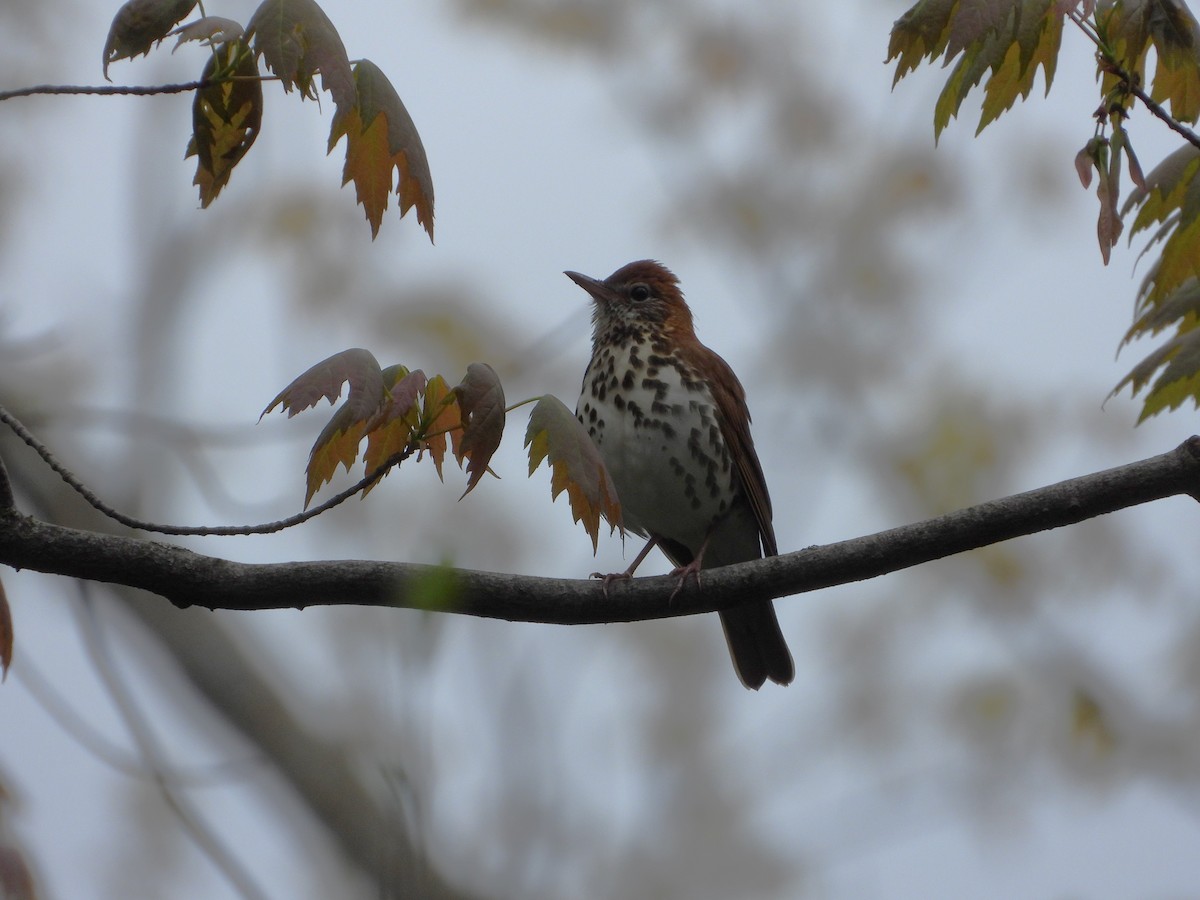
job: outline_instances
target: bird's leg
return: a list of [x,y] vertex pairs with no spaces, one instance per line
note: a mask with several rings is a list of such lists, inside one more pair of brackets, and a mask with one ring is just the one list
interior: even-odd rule
[[606,574],[598,572],[591,573],[590,577],[600,579],[602,583],[604,596],[607,600],[609,587],[613,581],[631,579],[634,572],[648,554],[658,543],[658,538],[652,536],[627,569],[623,572]]
[[700,578],[700,573],[703,557],[715,529],[715,525],[709,531],[692,561],[685,565],[674,568],[669,574],[680,579],[668,600],[669,604],[682,589],[690,577],[694,579],[699,590],[701,585]]

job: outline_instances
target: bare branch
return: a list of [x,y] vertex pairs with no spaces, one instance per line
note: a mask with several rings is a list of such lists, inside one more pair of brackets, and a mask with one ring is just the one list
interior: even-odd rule
[[1191,144],[1200,150],[1200,136],[1170,114],[1141,87],[1137,77],[1122,67],[1100,36],[1092,22],[1086,19],[1075,9],[1068,11],[1067,16],[1096,47],[1103,66],[1123,82],[1124,88],[1143,103],[1149,112]]
[[1139,99],[1151,114],[1158,118],[1174,131],[1195,147],[1200,149],[1200,136],[1168,113],[1162,106],[1152,99],[1148,93],[1129,78],[1127,74],[1118,69],[1117,71],[1129,86],[1130,92]]
[[144,96],[183,93],[207,87],[210,82],[202,80],[193,82],[148,86],[131,86],[109,85],[90,86],[82,85],[39,85],[5,91],[0,91],[0,101],[21,97],[37,95],[127,95]]
[[[28,446],[70,487],[95,509],[118,523],[135,529],[169,535],[214,536],[240,536],[275,533],[301,524],[339,505],[382,479],[394,467],[400,465],[418,449],[412,444],[395,454],[354,484],[315,507],[281,520],[260,524],[240,526],[179,526],[155,523],[121,513],[103,500],[69,469],[8,410],[0,405],[0,422],[6,425]],[[0,467],[0,507],[13,504],[4,502],[6,482]]]
[[1166,454],[976,506],[930,520],[842,542],[705,572],[701,589],[690,583],[671,600],[678,581],[668,576],[639,579],[611,586],[607,598],[598,582],[521,576],[376,561],[342,561],[245,564],[207,556],[159,542],[68,529],[0,510],[0,562],[20,568],[142,588],[165,597],[180,606],[245,610],[343,605],[426,608],[430,579],[447,586],[446,611],[507,620],[565,624],[624,622],[709,612],[750,600],[777,598],[870,578],[1009,539],[1072,524],[1124,508],[1181,494],[1200,499],[1200,438],[1193,437]]

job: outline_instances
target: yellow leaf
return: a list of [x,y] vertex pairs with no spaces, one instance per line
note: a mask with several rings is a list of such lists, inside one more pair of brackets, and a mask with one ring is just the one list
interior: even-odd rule
[[621,513],[615,487],[604,465],[601,455],[585,429],[566,406],[554,396],[546,395],[539,400],[531,414],[525,440],[530,462],[529,471],[531,476],[542,461],[547,458],[551,469],[552,500],[565,490],[568,495],[573,521],[582,523],[592,540],[594,553],[598,546],[599,520],[602,515],[610,525],[610,530],[621,528]]
[[402,217],[411,208],[416,207],[418,221],[433,240],[433,187],[427,159],[416,127],[395,90],[380,70],[368,60],[361,60],[354,67],[357,103],[336,115],[330,134],[329,151],[345,136],[347,141],[343,185],[354,180],[358,200],[363,206],[374,237],[378,232],[393,184],[400,203]]

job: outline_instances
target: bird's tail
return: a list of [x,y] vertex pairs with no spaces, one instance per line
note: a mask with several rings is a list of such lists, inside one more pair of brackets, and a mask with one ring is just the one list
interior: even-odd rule
[[794,678],[794,663],[780,628],[773,603],[768,601],[747,604],[719,612],[721,621],[732,659],[739,678],[746,687],[758,690],[768,678],[779,685],[788,685]]

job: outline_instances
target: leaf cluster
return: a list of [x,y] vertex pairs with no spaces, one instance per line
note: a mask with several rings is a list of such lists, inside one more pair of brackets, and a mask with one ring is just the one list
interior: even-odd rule
[[178,25],[196,6],[196,0],[128,0],[114,17],[104,49],[104,76],[112,62],[145,54],[168,36],[178,37],[176,47],[193,40],[210,48],[193,104],[193,132],[185,155],[198,159],[195,179],[202,206],[207,207],[225,187],[235,166],[253,146],[261,125],[264,104],[260,60],[289,93],[295,88],[301,98],[318,99],[316,75],[335,107],[327,151],[331,152],[343,136],[347,139],[343,183],[353,181],[374,237],[394,190],[402,216],[415,206],[417,220],[433,240],[434,192],[428,162],[419,133],[398,94],[382,71],[368,60],[350,61],[339,33],[315,0],[264,0],[244,27],[230,19],[206,15],[186,25]]
[[[897,61],[894,84],[925,60],[954,64],[934,110],[935,137],[956,117],[967,94],[982,83],[983,97],[977,133],[1031,92],[1037,69],[1043,70],[1047,94],[1051,87],[1065,23],[1069,21],[1095,45],[1101,98],[1095,113],[1095,131],[1074,160],[1085,189],[1095,180],[1099,209],[1096,232],[1105,264],[1132,214],[1129,240],[1144,230],[1150,238],[1143,253],[1159,245],[1159,253],[1136,294],[1134,323],[1124,341],[1175,327],[1175,335],[1135,367],[1114,389],[1114,393],[1127,385],[1136,393],[1147,387],[1141,420],[1190,398],[1200,407],[1200,282],[1200,138],[1186,126],[1200,118],[1200,25],[1182,0],[920,0],[894,23],[887,59]],[[1138,101],[1188,142],[1145,176],[1124,123]],[[1134,187],[1122,204],[1121,177],[1126,170]]]
[[[471,363],[461,381],[451,388],[443,377],[397,365],[381,368],[372,352],[355,348],[338,352],[302,373],[272,400],[262,415],[281,408],[291,417],[318,404],[323,398],[334,404],[348,384],[347,396],[320,432],[309,454],[305,507],[320,488],[331,480],[340,464],[348,471],[358,462],[361,445],[365,474],[362,490],[364,496],[394,467],[413,456],[431,459],[441,479],[448,452],[467,473],[467,485],[460,500],[477,487],[501,442],[507,411],[503,389],[496,372],[486,363]],[[596,549],[601,516],[615,529],[620,527],[620,510],[615,487],[588,432],[559,399],[549,395],[536,399],[524,442],[529,451],[530,476],[545,459],[552,470],[552,498],[566,490],[575,522],[582,521]]]

